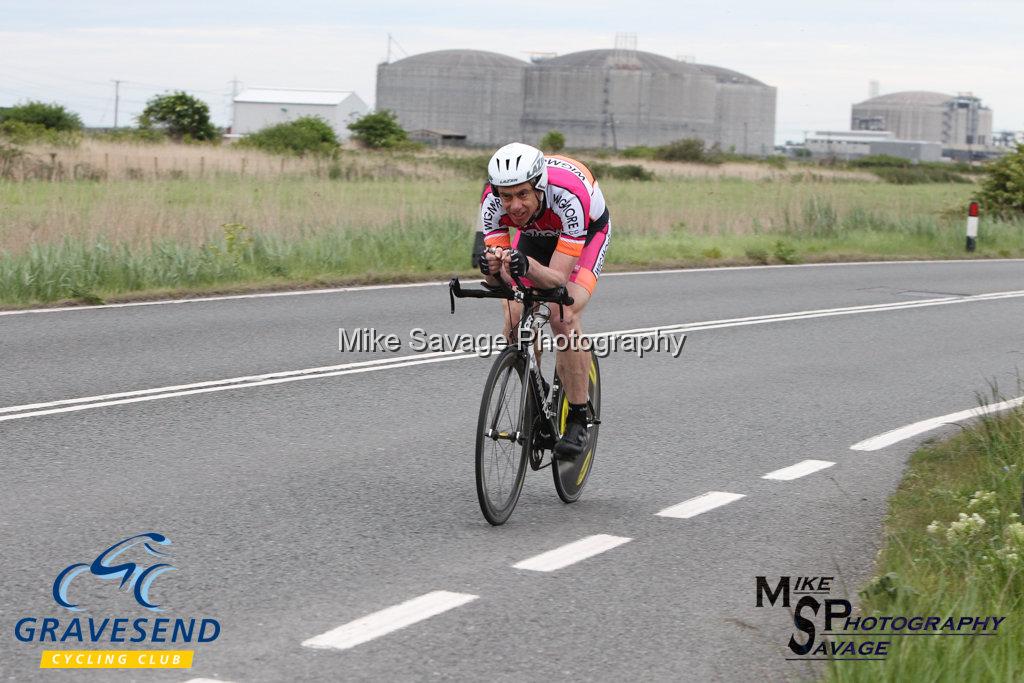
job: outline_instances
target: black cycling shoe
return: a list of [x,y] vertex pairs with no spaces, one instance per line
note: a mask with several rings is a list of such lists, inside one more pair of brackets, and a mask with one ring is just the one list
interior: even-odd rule
[[553,456],[560,460],[573,461],[577,459],[582,453],[587,444],[588,438],[587,426],[574,420],[569,420],[566,426],[566,430],[562,437],[555,445],[553,449]]

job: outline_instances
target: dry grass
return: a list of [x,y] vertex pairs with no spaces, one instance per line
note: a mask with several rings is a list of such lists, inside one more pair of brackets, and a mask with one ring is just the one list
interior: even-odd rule
[[753,181],[791,181],[797,176],[806,181],[858,181],[874,183],[880,182],[877,176],[867,172],[796,165],[779,168],[766,164],[735,162],[731,162],[715,165],[680,162],[668,162],[639,159],[621,162],[615,161],[609,162],[615,164],[636,164],[664,178],[716,179],[725,178]]
[[60,147],[38,144],[28,146],[24,157],[13,162],[9,178],[14,181],[37,180],[138,180],[205,179],[221,176],[260,178],[301,177],[339,177],[347,179],[418,178],[443,180],[457,177],[457,172],[432,163],[432,154],[412,155],[365,154],[352,148],[342,150],[337,159],[280,156],[226,144],[217,146],[203,145],[128,143],[86,139],[78,147]]
[[[223,175],[193,179],[131,180],[112,182],[0,182],[0,251],[20,253],[34,243],[53,243],[69,238],[90,241],[99,239],[136,246],[166,239],[197,246],[218,235],[224,223],[241,223],[260,233],[289,239],[326,231],[390,227],[431,222],[459,222],[469,231],[475,226],[480,182],[443,177],[451,171],[434,167],[425,159],[413,161],[395,160],[394,165],[410,164],[404,172],[422,172],[422,178],[345,181],[300,174],[270,177]],[[752,181],[676,177],[652,182],[602,181],[616,230],[653,235],[680,232],[695,234],[744,234],[826,228],[852,216],[868,221],[901,222],[933,218],[967,201],[972,186],[926,185],[905,187],[877,183]],[[352,154],[356,165],[381,162]],[[233,159],[238,150],[215,150],[225,159]]]

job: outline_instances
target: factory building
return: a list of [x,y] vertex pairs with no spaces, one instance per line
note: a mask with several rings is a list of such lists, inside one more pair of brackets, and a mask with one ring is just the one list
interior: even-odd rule
[[251,88],[243,91],[233,98],[233,121],[230,134],[237,136],[253,133],[267,127],[296,120],[303,117],[320,117],[330,125],[340,139],[347,139],[350,135],[347,125],[369,112],[369,107],[357,94],[347,91],[303,90]]
[[717,135],[714,141],[724,150],[734,149],[738,153],[744,154],[767,155],[773,150],[775,130],[776,89],[739,72],[711,65],[696,65],[700,70],[713,76],[716,81],[716,109]]
[[851,124],[852,130],[890,131],[899,140],[918,140],[940,143],[947,147],[992,145],[992,111],[981,104],[980,99],[969,94],[951,95],[935,92],[909,91],[881,95],[853,105]]
[[519,139],[535,143],[550,129],[563,132],[570,147],[619,148],[641,145],[659,145],[678,139],[695,137],[737,153],[766,154],[773,151],[776,89],[732,70],[692,64],[641,51],[617,49],[578,52],[529,63],[494,53],[465,50],[448,50],[417,55],[378,67],[377,108],[393,110],[406,130],[441,130],[465,135],[467,144],[496,145]]
[[416,55],[388,64],[378,65],[376,105],[378,110],[388,109],[396,113],[400,124],[408,131],[444,131],[453,135],[464,136],[468,144],[489,143],[513,137],[521,130],[524,100],[524,75],[529,63],[500,54],[471,50],[445,50]]

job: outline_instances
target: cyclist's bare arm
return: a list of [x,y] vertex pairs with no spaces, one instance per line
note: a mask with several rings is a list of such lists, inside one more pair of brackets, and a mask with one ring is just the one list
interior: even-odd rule
[[544,266],[534,259],[529,257],[530,264],[528,276],[537,288],[548,289],[566,285],[579,258],[555,250],[551,257],[548,266]]

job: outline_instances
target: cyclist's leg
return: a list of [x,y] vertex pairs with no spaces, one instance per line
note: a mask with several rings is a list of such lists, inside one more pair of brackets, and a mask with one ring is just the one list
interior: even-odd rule
[[589,343],[584,343],[581,319],[581,315],[590,299],[590,292],[580,284],[570,281],[566,286],[574,301],[572,306],[563,308],[564,312],[560,320],[557,310],[553,310],[550,322],[553,332],[557,337],[556,370],[571,404],[586,404],[588,394],[588,375],[590,364]]
[[567,309],[563,321],[557,320],[557,315],[552,316],[551,325],[555,335],[562,335],[571,342],[569,351],[557,353],[556,366],[570,403],[577,404],[586,403],[588,394],[588,376],[590,365],[590,345],[582,339],[583,332],[581,320],[582,313],[590,299],[604,264],[605,256],[609,243],[611,225],[610,220],[603,230],[593,235],[586,244],[566,286],[574,300],[573,306]]

